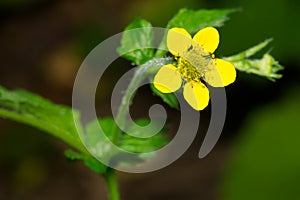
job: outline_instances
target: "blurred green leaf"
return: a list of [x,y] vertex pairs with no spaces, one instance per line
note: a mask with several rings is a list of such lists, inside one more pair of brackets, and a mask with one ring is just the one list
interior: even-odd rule
[[299,126],[300,100],[299,87],[291,89],[286,93],[285,98],[256,111],[247,119],[240,136],[233,144],[232,152],[222,186],[223,195],[221,199],[230,200],[251,200],[255,199],[260,200],[273,199],[271,200],[294,199],[300,199],[299,186],[300,175],[299,171],[300,167],[299,151],[300,141]]
[[[203,9],[194,11],[194,10],[185,9],[181,9],[169,22],[167,26],[168,29],[175,27],[179,27],[184,28],[191,34],[194,34],[201,29],[208,26],[219,27],[223,26],[224,22],[229,19],[228,15],[236,11],[235,9],[217,9],[207,10]],[[166,44],[166,33],[159,47],[159,51],[158,49],[154,57],[160,57],[166,54],[167,51],[163,49],[167,49]]]
[[255,55],[268,45],[272,40],[273,39],[269,39],[263,42],[242,52],[232,56],[223,58],[224,59],[229,61],[234,64],[235,68],[239,70],[247,73],[251,73],[262,76],[274,81],[274,80],[282,77],[282,75],[277,73],[284,68],[270,55],[271,54],[265,53],[261,59],[251,58],[251,57]]
[[[74,120],[79,122],[79,113],[77,112],[74,119],[73,116],[72,109],[66,106],[56,105],[49,101],[35,94],[27,92],[23,90],[9,91],[4,88],[0,86],[0,117],[7,118],[22,123],[29,125],[46,132],[57,137],[61,139],[68,144],[80,151],[87,152],[79,137],[75,124]],[[80,123],[78,123],[78,128],[80,128]]]
[[99,161],[93,157],[84,153],[78,153],[71,150],[66,150],[65,152],[65,156],[71,160],[74,161],[83,161],[86,166],[97,173],[101,173],[102,174],[106,172],[107,168],[107,166],[103,164]]
[[140,65],[144,63],[152,58],[154,54],[154,50],[151,48],[143,48],[146,47],[152,47],[153,34],[152,25],[147,21],[139,17],[136,17],[132,23],[131,23],[126,27],[121,40],[121,45],[118,49],[117,47],[117,52],[122,56],[127,59],[134,62],[135,64]]
[[162,98],[162,100],[166,103],[171,107],[176,109],[179,110],[179,105],[176,95],[173,93],[163,93],[156,89],[153,84],[151,84],[151,88],[154,93],[155,94]]

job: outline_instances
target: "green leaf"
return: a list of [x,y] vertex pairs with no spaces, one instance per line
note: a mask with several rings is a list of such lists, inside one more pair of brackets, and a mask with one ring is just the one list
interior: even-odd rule
[[176,109],[179,110],[179,105],[176,95],[173,93],[163,93],[156,89],[153,84],[151,84],[151,88],[154,93],[155,94],[162,98],[162,100],[166,103],[171,107]]
[[[56,105],[49,101],[37,95],[21,90],[9,91],[4,88],[0,86],[0,117],[7,118],[22,123],[29,125],[46,132],[57,137],[61,139],[65,142],[78,150],[82,152],[86,152],[85,148],[81,141],[74,122],[75,121],[79,122],[79,114],[77,111],[74,119],[73,116],[72,109],[66,106]],[[80,123],[78,123],[78,128],[80,128]]]
[[[85,141],[85,145],[92,154],[92,155],[84,153],[76,153],[72,151],[65,151],[65,155],[72,160],[83,160],[84,164],[94,171],[98,173],[105,173],[108,167],[95,158],[109,158],[115,154],[112,150],[111,145],[108,140],[111,134],[111,128],[115,121],[111,118],[100,118],[102,119],[97,119],[87,124],[85,128],[85,133],[84,137]],[[100,124],[101,130],[99,127]]]
[[201,29],[208,26],[219,27],[223,26],[224,22],[229,19],[228,15],[236,11],[235,9],[220,9],[206,10],[204,9],[195,11],[193,10],[185,9],[181,9],[169,22],[167,26],[168,28],[179,27],[185,28],[190,34],[194,34]]
[[[86,139],[89,150],[94,154],[103,157],[107,156],[111,157],[115,155],[115,152],[112,152],[110,147],[105,140],[106,140],[101,133],[100,135],[98,123],[101,126],[102,130],[106,136],[110,139],[111,131],[111,127],[113,127],[115,123],[113,118],[107,117],[109,118],[104,118],[96,120],[88,124],[86,128]],[[155,150],[163,146],[167,141],[163,134],[165,131],[164,129],[152,137],[146,138],[140,138],[131,136],[123,132],[121,139],[118,143],[119,147],[124,149],[124,150],[133,152],[138,153],[147,152]],[[140,131],[146,131],[143,129],[139,129],[135,126],[130,126],[126,131],[131,134],[140,135],[144,134]],[[139,119],[134,122],[140,126],[144,126],[151,122],[147,119]],[[147,130],[150,132],[151,134],[151,130]]]
[[78,153],[71,150],[66,150],[65,152],[65,156],[71,160],[74,161],[83,161],[86,166],[97,173],[101,173],[102,174],[106,172],[107,168],[107,166],[103,164],[99,161],[93,157],[84,153]]
[[[181,9],[169,22],[167,26],[168,29],[175,27],[179,27],[184,28],[191,34],[194,34],[201,29],[208,26],[219,27],[223,26],[224,22],[228,19],[228,15],[236,11],[235,9],[219,9],[207,10],[203,9],[195,11],[193,10],[185,9]],[[156,51],[155,57],[160,57],[166,54],[167,51],[166,51],[162,49],[167,49],[166,46],[166,33],[159,47],[161,50]]]
[[235,68],[241,71],[258,75],[265,77],[273,81],[277,79],[282,77],[282,75],[277,73],[284,68],[267,52],[260,59],[252,58],[250,58],[258,53],[269,44],[272,40],[273,39],[268,39],[261,43],[242,52],[232,56],[223,58],[223,59],[228,61],[234,64]]
[[[108,140],[110,140],[111,132],[111,127],[113,127],[115,123],[113,119],[109,117],[105,118],[100,118],[93,121],[89,123],[86,127],[86,143],[87,147],[92,154],[98,156],[102,158],[109,157],[113,154],[112,149],[110,146],[111,145]],[[100,124],[101,128],[100,130],[99,126]]]
[[[127,134],[124,134],[122,140],[120,147],[127,151],[138,153],[144,153],[154,151],[160,148],[169,142],[168,141],[164,136],[165,130],[166,129],[162,129],[160,132],[151,137],[147,138],[140,138],[131,136]],[[151,120],[145,119],[140,119],[135,121],[136,124],[140,126],[145,126],[149,124]],[[137,127],[136,126],[132,126],[126,131],[129,133],[137,135],[136,132],[140,131],[142,129],[137,129]],[[149,130],[150,132],[151,134],[151,130]]]
[[[98,119],[93,121],[86,126],[86,144],[89,150],[94,156],[102,159],[106,159],[106,162],[111,162],[115,157],[122,156],[122,153],[114,152],[107,139],[111,140],[111,136],[112,128],[115,124],[113,118],[108,117],[106,118]],[[140,153],[151,152],[161,147],[167,143],[167,139],[163,136],[163,132],[166,130],[162,130],[154,136],[149,138],[139,138],[131,136],[127,134],[123,133],[119,140],[117,145],[123,150],[136,153]],[[83,160],[85,164],[95,171],[95,169],[99,171],[102,167],[100,162],[96,160],[81,154],[79,155],[75,154],[75,155],[69,153],[71,158]],[[141,131],[145,131],[134,126],[130,126],[127,132],[132,134],[139,135],[144,135]],[[143,126],[147,125],[150,121],[146,119],[140,119],[135,121],[136,124]],[[137,156],[133,162],[140,162],[147,157],[144,155]],[[127,165],[130,163],[123,162],[119,162],[118,165]],[[154,155],[154,154],[148,154],[147,158]],[[99,130],[99,124],[102,130]]]
[[118,53],[125,58],[134,62],[135,64],[140,65],[144,63],[152,58],[154,54],[154,50],[151,48],[143,48],[146,47],[152,47],[153,33],[152,27],[150,23],[147,21],[139,17],[137,17],[133,22],[126,27],[121,40],[121,45],[117,50]]

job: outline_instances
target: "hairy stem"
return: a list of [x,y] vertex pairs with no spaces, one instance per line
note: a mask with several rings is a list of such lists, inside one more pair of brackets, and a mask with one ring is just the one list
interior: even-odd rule
[[[164,65],[172,63],[173,59],[174,58],[168,57],[164,58],[161,58],[153,59],[138,67],[123,97],[117,113],[116,120],[120,126],[120,127],[124,127],[126,120],[127,109],[128,109],[131,103],[132,99],[132,95],[137,86],[150,74],[156,71],[158,67],[160,67]],[[112,142],[113,142],[117,143],[118,142],[121,131],[117,125],[112,126]]]

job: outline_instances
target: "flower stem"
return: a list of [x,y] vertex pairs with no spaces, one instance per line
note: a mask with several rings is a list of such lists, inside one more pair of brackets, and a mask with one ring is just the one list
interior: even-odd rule
[[[120,127],[124,127],[126,120],[127,109],[128,109],[131,103],[132,99],[132,95],[137,86],[145,79],[147,75],[154,73],[158,68],[164,65],[172,63],[173,59],[174,58],[168,57],[164,57],[166,58],[161,58],[153,59],[138,67],[126,91],[123,97],[120,105],[118,111],[115,121],[117,121],[120,126]],[[121,132],[120,128],[115,124],[112,128],[111,139],[112,137],[112,142],[117,143],[118,143]]]
[[115,170],[111,168],[108,168],[107,172],[104,174],[104,178],[106,182],[108,190],[109,199],[112,200],[120,200],[120,198],[118,186]]
[[[119,122],[118,124],[122,127],[124,126],[126,122],[126,118],[127,110],[129,107],[131,103],[132,99],[132,95],[137,86],[145,79],[147,75],[154,73],[160,66],[168,64],[172,62],[174,58],[167,57],[165,58],[161,58],[153,59],[138,67],[126,91],[122,99],[122,101],[118,109],[118,112],[115,120]],[[107,186],[110,200],[119,200],[120,198],[115,170],[111,168],[110,167],[104,175],[103,175],[105,179]],[[119,127],[115,124],[112,128],[111,139],[113,143],[118,143],[121,133],[122,133]]]

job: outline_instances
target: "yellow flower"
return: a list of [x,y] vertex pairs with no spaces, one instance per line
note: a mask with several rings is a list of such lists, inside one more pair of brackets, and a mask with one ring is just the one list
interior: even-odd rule
[[179,89],[184,82],[183,95],[186,101],[196,110],[203,110],[208,105],[209,99],[209,93],[208,88],[200,81],[202,80],[214,87],[223,87],[228,85],[235,81],[236,75],[236,71],[234,67],[230,62],[220,59],[215,58],[213,52],[217,49],[219,42],[219,34],[216,28],[210,27],[206,27],[194,35],[193,39],[191,36],[184,28],[173,28],[168,31],[167,38],[167,46],[169,50],[175,57],[177,61],[177,65],[169,64],[162,67],[154,77],[154,86],[160,91],[164,93],[169,93],[174,92]]

